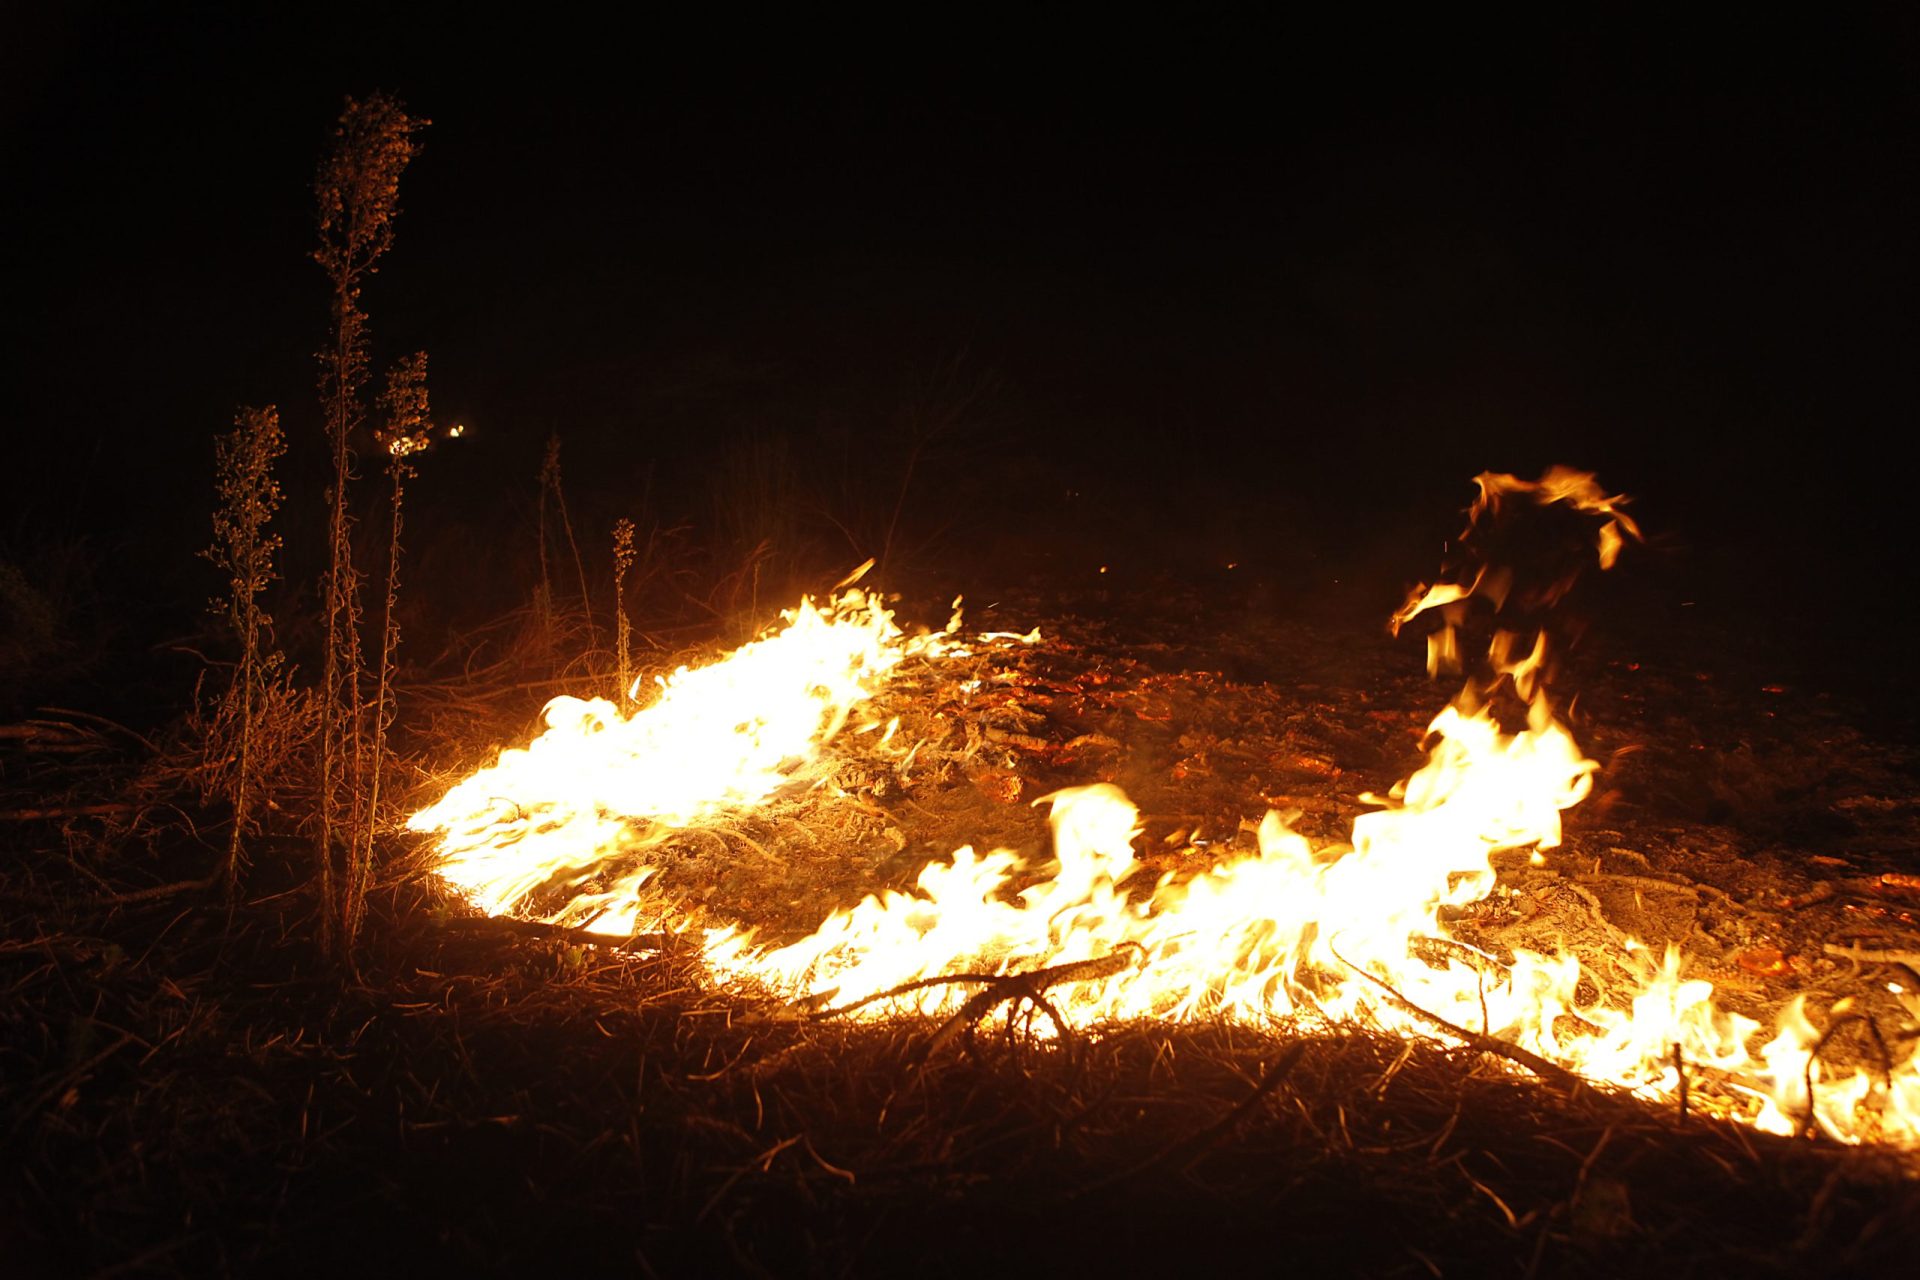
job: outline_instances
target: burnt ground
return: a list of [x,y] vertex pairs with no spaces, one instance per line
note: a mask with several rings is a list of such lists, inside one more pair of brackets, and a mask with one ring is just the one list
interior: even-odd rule
[[[931,1051],[925,1025],[809,1022],[752,992],[716,989],[680,949],[622,950],[475,921],[436,889],[419,850],[396,840],[356,974],[343,974],[315,953],[298,839],[262,838],[245,900],[230,909],[197,886],[225,832],[155,765],[177,749],[71,713],[47,712],[10,730],[0,953],[0,1253],[19,1276],[436,1270],[605,1274],[1131,1273],[1159,1267],[1350,1274],[1906,1275],[1920,1235],[1920,1191],[1910,1158],[1811,1138],[1776,1140],[1721,1122],[1707,1081],[1685,1115],[1535,1075],[1484,1051],[1334,1029],[1130,1025],[1042,1043],[992,1027]],[[1153,872],[1202,864],[1242,846],[1267,807],[1295,810],[1309,836],[1338,840],[1362,803],[1419,765],[1425,725],[1453,691],[1426,678],[1418,639],[1388,639],[1375,600],[1295,602],[1227,576],[1200,586],[1152,582],[975,599],[970,628],[1043,629],[1043,643],[904,674],[878,708],[924,746],[907,769],[847,738],[827,765],[833,782],[664,842],[656,888],[680,921],[736,920],[783,938],[967,843],[1044,855],[1044,815],[1027,802],[1058,786],[1110,779],[1140,805]],[[1827,949],[1920,950],[1914,735],[1905,707],[1823,687],[1753,632],[1647,601],[1578,649],[1561,676],[1577,737],[1605,769],[1543,868],[1506,858],[1508,896],[1458,926],[1489,945],[1601,945],[1614,932],[1680,945],[1730,1006],[1765,1020],[1790,994],[1809,993],[1816,1020],[1850,996],[1902,1055],[1911,1023],[1885,987],[1914,975]],[[421,760],[444,770],[513,737],[539,692],[484,698],[429,684],[416,690]],[[906,617],[945,618],[931,595],[903,606]]]

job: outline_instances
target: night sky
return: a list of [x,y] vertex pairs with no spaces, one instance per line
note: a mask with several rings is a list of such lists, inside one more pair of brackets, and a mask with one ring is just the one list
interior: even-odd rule
[[421,480],[423,510],[482,533],[524,524],[546,435],[561,434],[583,524],[596,528],[645,496],[660,517],[713,523],[716,461],[742,440],[781,440],[811,496],[881,473],[903,407],[979,389],[977,430],[951,446],[925,499],[1043,537],[1112,529],[1206,557],[1250,553],[1305,573],[1394,547],[1423,562],[1475,471],[1580,464],[1623,491],[1706,597],[1780,584],[1800,615],[1910,578],[1904,440],[1914,426],[1916,27],[1903,17],[1785,25],[1395,29],[1383,12],[1348,29],[1244,25],[1054,30],[952,10],[875,26],[759,28],[744,14],[700,32],[657,24],[636,34],[534,9],[510,24],[460,9],[285,16],[110,4],[15,16],[0,83],[6,374],[0,397],[12,453],[4,537],[29,548],[86,540],[129,588],[172,602],[214,589],[191,552],[204,543],[212,438],[240,403],[279,402],[300,445],[290,483],[314,507],[318,432],[311,355],[325,340],[326,291],[310,250],[312,173],[344,94],[385,89],[434,123],[405,182],[397,246],[368,294],[378,367],[415,346],[432,351],[435,406],[473,433]]

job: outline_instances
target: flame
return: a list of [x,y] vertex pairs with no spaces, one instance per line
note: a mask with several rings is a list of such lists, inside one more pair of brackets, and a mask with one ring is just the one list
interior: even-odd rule
[[629,927],[651,867],[628,869],[603,889],[589,887],[625,854],[642,849],[667,831],[729,807],[752,806],[794,782],[853,713],[907,657],[965,651],[950,637],[959,613],[946,631],[907,638],[881,601],[853,588],[819,605],[809,599],[783,615],[785,626],[735,651],[725,660],[660,678],[651,703],[627,716],[607,699],[554,698],[543,711],[547,729],[526,747],[502,750],[495,764],[471,774],[408,820],[409,830],[439,833],[437,872],[488,914],[523,912],[537,893],[557,887],[570,892],[565,907],[546,918],[615,934]]
[[[1823,1033],[1796,998],[1766,1040],[1760,1022],[1721,1008],[1676,948],[1656,953],[1636,942],[1585,963],[1572,952],[1490,955],[1449,936],[1446,914],[1499,892],[1493,855],[1508,850],[1551,850],[1562,842],[1562,814],[1590,794],[1596,768],[1555,713],[1545,680],[1549,640],[1496,631],[1483,674],[1433,719],[1427,762],[1354,822],[1348,843],[1316,847],[1275,811],[1260,823],[1254,852],[1152,879],[1134,855],[1138,810],[1110,783],[1068,788],[1035,802],[1049,805],[1053,863],[1035,868],[1008,850],[963,849],[922,869],[911,892],[885,891],[831,916],[803,940],[772,947],[733,927],[700,935],[712,974],[855,1018],[959,1013],[987,975],[1061,975],[1056,986],[1032,986],[1063,1026],[1126,1019],[1230,1018],[1255,1025],[1344,1020],[1396,1033],[1494,1039],[1600,1083],[1663,1100],[1710,1079],[1734,1116],[1765,1130],[1920,1146],[1920,1063],[1891,1061],[1879,1032],[1839,1003]],[[790,613],[787,627],[706,668],[675,672],[649,707],[624,719],[609,702],[556,699],[543,736],[461,783],[411,825],[441,833],[441,874],[489,913],[523,910],[534,891],[557,880],[580,887],[615,853],[643,846],[649,830],[762,799],[786,785],[907,654],[953,652],[952,629],[909,642],[880,604],[856,592]],[[1602,569],[1638,529],[1588,475],[1557,467],[1536,483],[1484,474],[1476,524],[1520,498],[1604,517],[1593,550]],[[579,892],[561,915],[617,932],[635,921],[645,868],[607,889]],[[1821,1050],[1852,1019],[1881,1047],[1873,1070],[1829,1074]],[[1395,618],[1396,626],[1434,605],[1463,609],[1502,570],[1483,564],[1470,583],[1421,587]],[[1524,709],[1523,724],[1503,726],[1501,709]]]
[[[1450,1020],[1479,1009],[1480,969],[1457,962],[1439,971],[1409,960],[1410,941],[1444,936],[1439,911],[1484,897],[1495,886],[1491,855],[1501,849],[1559,844],[1561,812],[1588,793],[1594,769],[1538,698],[1533,723],[1518,734],[1501,734],[1489,711],[1471,715],[1449,706],[1430,725],[1439,739],[1427,764],[1354,825],[1351,845],[1316,851],[1275,812],[1259,827],[1257,856],[1221,862],[1187,879],[1166,875],[1151,887],[1132,884],[1137,810],[1119,789],[1102,783],[1048,796],[1057,872],[1015,891],[1022,869],[1013,853],[959,850],[951,864],[931,863],[920,875],[917,894],[883,893],[829,919],[813,936],[787,947],[758,952],[737,937],[714,937],[709,957],[725,972],[752,976],[790,993],[854,1004],[897,986],[959,970],[1009,974],[1127,952],[1135,958],[1125,971],[1060,992],[1059,1008],[1091,1018],[1241,1016],[1257,1019],[1306,1011],[1409,1031],[1422,1025],[1360,971],[1385,979],[1403,996]],[[922,1012],[952,1011],[967,991],[933,985],[893,1003]]]
[[[1591,532],[1595,562],[1600,570],[1613,569],[1628,538],[1638,542],[1642,536],[1637,523],[1621,509],[1628,500],[1624,495],[1608,495],[1592,474],[1561,466],[1550,467],[1538,481],[1527,481],[1506,473],[1484,472],[1474,478],[1478,493],[1459,541],[1474,548],[1516,508],[1557,509],[1584,517]],[[1499,612],[1517,591],[1533,609],[1552,609],[1570,591],[1585,567],[1579,560],[1550,565],[1541,581],[1541,566],[1532,566],[1527,583],[1517,586],[1514,567],[1482,560],[1469,581],[1417,585],[1390,620],[1390,629],[1396,636],[1404,625],[1431,609],[1441,617],[1441,627],[1429,636],[1428,674],[1458,674],[1462,668],[1458,634],[1470,600],[1483,597]],[[1512,642],[1511,632],[1498,632],[1495,645]]]

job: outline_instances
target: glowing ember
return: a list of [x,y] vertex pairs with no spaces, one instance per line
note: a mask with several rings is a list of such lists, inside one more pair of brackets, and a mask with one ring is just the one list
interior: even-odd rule
[[[1492,956],[1449,937],[1441,913],[1495,893],[1494,853],[1556,847],[1563,813],[1589,794],[1595,769],[1554,714],[1546,686],[1547,637],[1495,630],[1484,674],[1434,719],[1428,762],[1353,825],[1351,844],[1316,848],[1272,811],[1259,826],[1257,852],[1147,885],[1136,875],[1137,809],[1112,785],[1075,787],[1048,797],[1057,868],[1038,880],[1013,852],[964,849],[921,870],[914,893],[886,892],[833,915],[805,940],[769,950],[735,929],[709,930],[704,953],[714,974],[862,1017],[956,1012],[978,984],[926,982],[950,974],[1016,974],[1079,965],[1045,997],[1068,1025],[1127,1018],[1344,1019],[1404,1034],[1435,1035],[1437,1018],[1464,1034],[1491,1037],[1599,1082],[1662,1098],[1703,1076],[1750,1101],[1742,1118],[1772,1132],[1795,1133],[1810,1123],[1841,1139],[1920,1143],[1920,1071],[1912,1059],[1829,1079],[1818,1056],[1823,1037],[1796,999],[1766,1043],[1756,1021],[1716,1008],[1711,983],[1686,976],[1682,956],[1629,944],[1602,978],[1571,953]],[[789,627],[707,668],[675,674],[653,705],[625,720],[606,702],[555,701],[543,737],[462,783],[412,825],[442,832],[442,873],[488,912],[511,911],[555,878],[584,882],[605,859],[644,840],[650,824],[683,822],[723,805],[754,804],[782,785],[910,650],[936,653],[949,633],[909,643],[879,605],[856,594],[790,615]],[[1473,525],[1496,518],[1503,502],[1565,508],[1592,521],[1591,563],[1607,569],[1637,528],[1587,475],[1557,467],[1538,482],[1483,475]],[[1455,635],[1469,600],[1531,590],[1550,604],[1571,586],[1570,574],[1518,585],[1508,567],[1483,559],[1469,581],[1419,588],[1393,620],[1396,628],[1429,608],[1452,609],[1434,653],[1458,656]],[[620,930],[631,926],[643,869],[611,889],[580,895],[564,915]],[[1493,711],[1501,699],[1525,711],[1524,727],[1509,732]]]

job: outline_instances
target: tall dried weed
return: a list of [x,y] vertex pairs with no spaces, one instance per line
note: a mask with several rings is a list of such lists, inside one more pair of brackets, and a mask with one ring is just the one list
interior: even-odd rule
[[231,432],[216,441],[216,482],[218,501],[213,517],[213,543],[202,554],[228,576],[228,594],[215,602],[238,649],[232,674],[207,727],[206,772],[209,784],[231,804],[233,817],[221,879],[230,898],[236,893],[245,865],[245,841],[257,828],[257,809],[294,745],[303,738],[300,701],[287,685],[282,655],[274,645],[272,620],[259,598],[276,576],[275,560],[282,538],[269,529],[283,496],[273,468],[287,448],[276,406],[241,409]]
[[368,369],[368,318],[360,304],[362,287],[393,242],[400,177],[419,149],[415,136],[429,122],[409,115],[389,97],[377,94],[359,102],[349,97],[317,179],[319,245],[312,254],[332,285],[332,343],[321,355],[320,395],[333,462],[328,501],[328,554],[323,591],[326,634],[320,701],[319,790],[315,836],[323,947],[335,955],[348,956],[363,913],[371,845],[360,837],[376,820],[369,801],[370,766],[360,626],[362,611],[360,575],[354,563],[350,487],[354,478],[353,438],[366,416],[362,396]]

